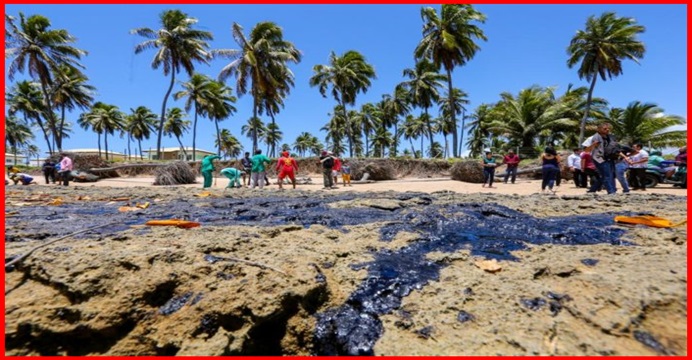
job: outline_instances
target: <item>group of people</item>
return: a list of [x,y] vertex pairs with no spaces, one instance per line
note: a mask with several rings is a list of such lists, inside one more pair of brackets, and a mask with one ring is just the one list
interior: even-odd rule
[[485,156],[482,158],[481,163],[483,170],[484,181],[482,187],[486,187],[486,185],[490,188],[494,188],[493,185],[496,166],[506,165],[506,170],[503,181],[506,184],[511,178],[511,183],[514,184],[516,180],[518,166],[521,160],[519,156],[511,148],[503,158],[502,163],[498,164],[491,150],[485,150]]
[[[69,174],[73,169],[73,163],[71,158],[65,153],[60,153],[61,161],[56,163],[49,158],[46,159],[42,165],[42,171],[45,178],[45,183],[48,184],[58,184],[62,183],[65,187],[69,185],[70,176]],[[33,177],[28,174],[20,172],[16,167],[13,166],[8,169],[8,174],[9,180],[13,181],[14,185],[20,183],[23,185],[27,185],[36,184]],[[9,182],[8,179],[5,180],[6,186]]]
[[[229,182],[225,189],[245,187],[253,188],[257,187],[261,189],[266,185],[270,185],[267,176],[267,167],[273,161],[262,153],[261,149],[256,149],[254,156],[250,157],[250,153],[246,152],[240,162],[240,168],[230,167],[221,169],[219,173],[228,178]],[[324,189],[335,189],[340,175],[344,186],[351,186],[351,170],[346,160],[341,160],[331,152],[325,150],[321,152],[320,161],[324,176]],[[291,180],[292,188],[296,189],[296,174],[299,170],[297,161],[285,150],[277,161],[275,169],[278,175],[278,186],[282,190],[285,179]],[[203,188],[208,188],[212,186],[214,168],[214,161],[221,158],[216,155],[209,155],[203,158],[201,165],[201,170],[204,180]]]

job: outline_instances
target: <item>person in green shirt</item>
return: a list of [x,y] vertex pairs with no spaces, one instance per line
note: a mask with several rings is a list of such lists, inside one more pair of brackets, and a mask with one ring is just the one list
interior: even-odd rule
[[216,155],[208,155],[203,158],[201,165],[201,170],[204,180],[203,188],[208,188],[212,186],[213,172],[215,170],[214,166],[213,161],[221,158]]
[[648,160],[648,164],[647,162],[648,167],[653,167],[660,171],[662,169],[661,166],[661,162],[665,161],[665,159],[660,155],[662,155],[661,151],[655,150],[650,153]]
[[251,188],[255,189],[255,186],[259,186],[260,190],[264,187],[265,183],[266,170],[265,165],[266,163],[268,165],[271,161],[269,158],[262,154],[260,149],[257,149],[254,155],[251,160],[252,164],[251,175]]

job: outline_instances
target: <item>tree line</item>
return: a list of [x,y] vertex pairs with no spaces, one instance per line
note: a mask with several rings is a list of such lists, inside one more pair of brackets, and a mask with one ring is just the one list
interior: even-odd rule
[[[236,96],[250,95],[253,100],[252,115],[241,128],[241,135],[251,138],[253,151],[263,142],[270,156],[276,156],[278,150],[293,150],[304,156],[327,148],[335,153],[362,156],[460,157],[465,146],[476,157],[486,148],[501,150],[520,148],[526,156],[534,156],[546,145],[568,148],[579,147],[587,130],[602,120],[613,124],[613,133],[623,141],[650,143],[653,147],[678,146],[686,142],[686,131],[665,131],[669,126],[686,124],[682,117],[667,114],[655,104],[634,100],[625,109],[608,106],[607,100],[593,96],[597,79],[606,80],[622,75],[622,62],[627,59],[637,62],[645,55],[645,46],[637,37],[646,30],[632,18],[620,17],[610,12],[588,18],[584,29],[577,31],[567,47],[567,67],[577,67],[577,75],[589,83],[588,88],[569,85],[564,93],[556,95],[556,89],[534,85],[514,93],[502,93],[496,103],[479,105],[472,111],[467,110],[469,94],[454,86],[453,71],[471,61],[480,49],[479,41],[488,41],[481,27],[487,17],[469,5],[442,4],[439,11],[431,7],[421,8],[423,24],[420,41],[413,51],[415,63],[402,71],[403,80],[378,102],[356,106],[358,94],[367,92],[376,76],[375,69],[360,52],[351,49],[342,54],[330,53],[328,63],[315,65],[308,83],[324,96],[334,98],[335,106],[322,130],[326,132],[324,143],[309,132],[300,133],[293,144],[283,143],[283,134],[276,120],[297,81],[289,65],[301,63],[301,51],[285,38],[281,27],[272,22],[258,22],[246,36],[241,25],[233,22],[231,34],[239,48],[233,49],[210,49],[213,33],[195,28],[198,20],[179,10],[166,10],[159,15],[160,29],[143,28],[131,29],[130,34],[146,39],[134,48],[135,55],[154,49],[151,67],[170,77],[159,115],[142,105],[124,113],[116,105],[94,101],[95,88],[89,84],[80,60],[88,53],[74,46],[76,40],[66,29],[51,29],[50,19],[40,15],[14,17],[6,14],[6,58],[10,59],[8,75],[11,82],[17,73],[27,73],[31,79],[14,83],[6,93],[6,145],[11,149],[36,150],[32,128],[39,129],[50,153],[63,150],[63,140],[69,138],[73,124],[66,120],[66,111],[81,111],[75,124],[97,134],[99,151],[102,138],[108,158],[108,135],[127,138],[128,153],[133,142],[142,154],[142,141],[156,135],[157,158],[161,158],[161,136],[174,136],[185,152],[181,137],[192,129],[192,155],[196,160],[196,138],[199,117],[214,122],[216,133],[215,146],[219,155],[238,157],[243,150],[241,143],[228,129],[221,129],[219,123],[236,115],[234,90],[226,83],[233,78]],[[216,78],[196,72],[196,64],[207,64],[216,57],[228,60]],[[171,97],[185,102],[183,108],[166,106]],[[434,141],[434,134],[443,134],[444,144]],[[187,81],[176,80],[181,72],[188,76]],[[173,92],[177,81],[183,90]],[[260,116],[270,117],[266,124]]]

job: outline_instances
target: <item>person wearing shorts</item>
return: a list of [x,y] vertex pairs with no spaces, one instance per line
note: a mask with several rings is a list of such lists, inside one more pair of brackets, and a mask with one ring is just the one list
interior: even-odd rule
[[286,176],[291,180],[294,190],[296,186],[295,174],[298,170],[297,162],[290,155],[288,151],[284,151],[281,158],[278,161],[276,169],[278,173],[278,184],[280,189],[283,189],[283,181]]
[[352,186],[351,183],[351,169],[346,160],[344,160],[341,165],[341,175],[342,173],[343,186]]

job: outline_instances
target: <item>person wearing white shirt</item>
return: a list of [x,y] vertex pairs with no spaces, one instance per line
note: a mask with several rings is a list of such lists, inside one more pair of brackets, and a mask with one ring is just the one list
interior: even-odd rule
[[581,168],[581,150],[577,148],[573,149],[573,154],[570,155],[567,160],[568,166],[573,175],[574,184],[578,188],[587,188],[587,178],[585,174]]
[[634,151],[629,155],[629,162],[630,166],[631,180],[632,190],[638,190],[645,191],[645,180],[649,153],[642,149],[642,145],[639,143],[635,143],[632,147]]

